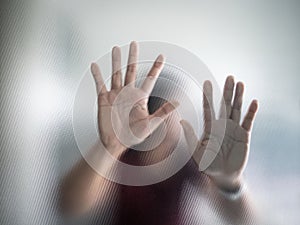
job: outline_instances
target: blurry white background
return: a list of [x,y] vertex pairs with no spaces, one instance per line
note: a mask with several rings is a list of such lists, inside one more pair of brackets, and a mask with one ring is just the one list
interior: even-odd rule
[[246,171],[246,180],[253,200],[268,224],[300,224],[300,196],[300,90],[300,44],[300,2],[296,0],[210,1],[199,0],[173,1],[51,1],[29,1],[1,1],[1,56],[0,67],[1,107],[0,194],[0,224],[58,224],[60,220],[57,211],[57,185],[61,177],[76,161],[80,156],[74,139],[72,127],[72,108],[76,90],[81,78],[91,63],[109,51],[115,45],[126,45],[132,40],[157,40],[179,45],[195,53],[210,69],[221,87],[227,74],[231,74],[246,84],[244,111],[252,98],[259,99],[260,108],[253,130],[250,158]]

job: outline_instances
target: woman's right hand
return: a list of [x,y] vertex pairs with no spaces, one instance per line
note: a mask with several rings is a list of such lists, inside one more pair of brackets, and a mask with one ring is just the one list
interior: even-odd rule
[[112,67],[111,88],[109,92],[105,85],[99,68],[96,63],[92,63],[91,70],[95,80],[98,97],[98,125],[101,141],[105,148],[109,150],[111,154],[118,157],[129,147],[140,143],[150,135],[170,114],[178,105],[178,102],[167,102],[150,116],[147,105],[150,94],[163,67],[164,61],[164,57],[161,55],[158,56],[143,83],[140,89],[135,86],[137,71],[138,46],[135,41],[130,44],[128,62],[124,85],[122,84],[121,61],[121,52],[119,47],[112,48]]

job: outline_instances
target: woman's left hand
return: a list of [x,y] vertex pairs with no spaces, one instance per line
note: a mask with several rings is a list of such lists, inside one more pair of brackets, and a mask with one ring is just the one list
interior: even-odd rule
[[[239,189],[241,184],[241,177],[248,159],[251,129],[254,118],[258,108],[258,102],[255,100],[252,101],[242,123],[240,124],[241,111],[244,88],[243,83],[238,82],[235,89],[235,95],[233,101],[232,100],[235,86],[233,77],[229,76],[226,80],[223,93],[223,99],[221,107],[219,119],[216,119],[213,107],[212,85],[210,81],[204,82],[203,95],[204,121],[204,132],[201,139],[199,141],[192,127],[187,121],[183,120],[181,121],[187,142],[190,148],[196,149],[193,153],[193,158],[201,170],[211,178],[211,179],[220,189],[225,190],[234,191]],[[203,159],[205,155],[213,155],[215,156],[212,162],[208,165],[203,165]]]

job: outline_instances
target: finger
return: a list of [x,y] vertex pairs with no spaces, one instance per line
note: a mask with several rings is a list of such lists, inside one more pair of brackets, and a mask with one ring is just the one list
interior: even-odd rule
[[203,89],[203,101],[204,119],[204,127],[206,131],[210,131],[211,127],[211,124],[212,120],[215,120],[215,114],[213,104],[213,93],[212,86],[211,82],[207,80],[207,81],[204,82]]
[[161,123],[179,106],[179,102],[177,101],[171,101],[165,103],[157,110],[151,115],[149,116],[150,126],[151,133],[158,128]]
[[92,63],[91,66],[91,72],[94,78],[96,86],[97,95],[106,93],[107,91],[107,90],[102,77],[101,72],[97,64],[96,63]]
[[116,89],[121,88],[122,82],[121,64],[121,52],[120,48],[116,46],[112,50],[112,78],[111,89]]
[[179,102],[177,101],[170,101],[165,103],[151,115],[149,116],[154,117],[159,117],[163,119],[166,119],[172,111],[173,111],[179,106]]
[[134,83],[136,79],[137,65],[138,49],[138,45],[135,41],[131,42],[129,51],[128,62],[125,78],[125,85],[129,85],[130,84],[134,86]]
[[164,58],[163,55],[159,55],[155,61],[146,78],[142,85],[141,89],[150,95],[157,79],[163,67],[164,62]]
[[250,105],[247,113],[242,124],[242,126],[245,130],[250,131],[252,126],[252,124],[254,120],[255,115],[258,109],[258,104],[257,100],[253,100]]
[[231,113],[231,105],[233,93],[234,85],[234,80],[233,76],[228,76],[225,83],[223,93],[223,99],[221,105],[220,114],[220,118],[225,119],[230,117]]
[[[151,122],[151,130],[154,131],[171,113],[173,111],[179,106],[179,102],[177,101],[171,101],[165,103],[151,115],[150,114],[149,119]],[[160,118],[159,120],[155,118]]]
[[190,123],[189,122],[185,120],[181,120],[180,123],[182,126],[187,143],[189,147],[195,148],[197,146],[198,140],[197,135],[196,135],[194,130]]
[[241,115],[241,110],[243,98],[244,88],[244,84],[242,82],[238,82],[236,86],[235,95],[232,108],[231,115],[231,119],[239,124]]

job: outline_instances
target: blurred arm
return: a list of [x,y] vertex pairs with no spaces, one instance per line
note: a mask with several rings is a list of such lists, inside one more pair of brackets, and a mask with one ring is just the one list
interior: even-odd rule
[[[101,176],[87,163],[86,159],[81,159],[73,168],[67,176],[63,179],[61,187],[61,206],[64,213],[76,216],[83,214],[87,212],[97,204],[104,204],[108,193],[107,192],[112,190],[117,191],[117,184]],[[91,149],[87,157],[89,157],[89,160],[93,160],[93,164],[99,166],[97,170],[102,172],[106,174],[110,173],[116,169],[114,164],[110,164],[106,161],[104,159],[102,150],[100,149],[101,145],[95,144]],[[115,151],[111,151],[114,155],[115,158],[120,158],[120,152],[117,148]]]

